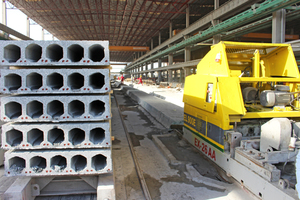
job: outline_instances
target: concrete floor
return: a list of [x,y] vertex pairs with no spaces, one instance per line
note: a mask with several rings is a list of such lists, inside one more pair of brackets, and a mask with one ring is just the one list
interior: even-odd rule
[[[152,199],[244,199],[253,199],[253,196],[235,184],[230,184],[223,181],[215,167],[208,161],[197,151],[183,140],[182,140],[171,130],[166,129],[142,108],[134,102],[120,90],[115,90],[114,94],[120,106],[123,118],[134,145],[134,149],[151,195]],[[141,195],[136,191],[140,187],[137,181],[132,181],[130,185],[130,189],[128,185],[123,186],[125,190],[117,183],[122,182],[126,182],[126,179],[135,180],[136,174],[134,170],[127,169],[126,176],[119,176],[117,170],[115,169],[116,184],[115,186],[117,199],[141,199],[134,195]],[[178,162],[169,163],[167,158],[163,154],[162,149],[166,148],[170,152]],[[159,149],[153,141],[153,135],[158,135],[160,140],[164,147]],[[124,137],[120,135],[114,135],[119,144],[125,144],[126,142]],[[116,169],[120,164],[115,162],[120,155],[113,151],[114,165]],[[112,124],[113,134],[120,132],[113,130],[116,124]],[[112,110],[113,115],[115,118],[114,110]],[[124,191],[130,191],[128,194]],[[112,147],[115,149],[115,145]]]

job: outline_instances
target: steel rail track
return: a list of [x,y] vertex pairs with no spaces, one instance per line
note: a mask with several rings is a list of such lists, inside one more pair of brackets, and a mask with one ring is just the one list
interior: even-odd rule
[[142,188],[143,193],[146,200],[152,200],[151,196],[142,171],[139,165],[137,156],[136,156],[131,139],[130,140],[130,135],[128,131],[125,123],[123,117],[122,117],[120,108],[116,97],[114,93],[113,94],[114,98],[116,102],[116,104],[118,108],[119,114],[122,124],[123,127],[126,134],[126,136],[130,149],[130,150],[134,163],[137,175],[138,175],[139,181]]

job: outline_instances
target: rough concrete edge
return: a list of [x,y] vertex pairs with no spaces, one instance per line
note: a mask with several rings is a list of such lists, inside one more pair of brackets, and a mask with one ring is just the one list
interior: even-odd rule
[[[205,185],[220,189],[221,190],[226,190],[227,184],[220,181],[215,180],[207,177],[202,176],[192,165],[193,164],[190,163],[186,164],[187,173],[189,174],[189,179],[198,183],[201,183]],[[152,135],[152,139],[154,143],[159,149],[160,151],[170,164],[175,165],[183,164],[182,162],[177,160],[164,144],[162,142],[158,137],[167,137],[174,136],[174,134],[167,134],[165,135]]]
[[[155,93],[151,93],[149,94],[145,92],[134,88],[130,86],[124,85],[121,88],[126,94],[140,105],[147,111],[162,124],[167,128],[169,128],[173,125],[183,125],[183,120],[179,121],[168,116],[163,113],[158,109],[154,106],[146,101],[144,101],[143,97],[158,99],[163,102],[167,102],[161,98],[157,97],[156,97]],[[141,94],[142,96],[141,98],[138,94]],[[176,105],[174,104],[174,106],[178,106]]]
[[170,164],[175,165],[182,164],[182,162],[178,161],[173,155],[162,142],[158,137],[166,137],[173,136],[173,134],[168,134],[166,135],[152,135],[152,139],[154,143],[159,149],[160,151]]
[[4,198],[5,200],[14,199],[25,199],[27,200],[34,199],[33,195],[32,197],[31,185],[32,181],[31,177],[24,177],[20,178],[17,178],[13,184],[8,188],[4,194]]
[[186,168],[192,180],[196,182],[200,183],[216,188],[223,190],[226,190],[226,187],[229,185],[223,182],[219,181],[206,177],[202,176],[192,165],[193,164],[186,164]]
[[1,177],[0,178],[0,182],[4,183],[5,181],[5,184],[1,184],[0,187],[0,200],[3,200],[4,198],[4,194],[10,186],[14,183],[17,178],[13,177],[9,177],[3,176]]
[[[145,93],[145,92],[134,89],[131,90],[125,89],[127,95],[135,101],[140,105],[146,110],[155,118],[162,124],[167,128],[171,128],[169,127],[173,124],[180,123],[178,122],[177,122],[168,116],[163,114],[160,110],[157,109],[153,106],[138,96],[137,93],[140,93],[151,96],[151,97],[156,98],[149,94]],[[163,101],[162,99],[161,101]]]

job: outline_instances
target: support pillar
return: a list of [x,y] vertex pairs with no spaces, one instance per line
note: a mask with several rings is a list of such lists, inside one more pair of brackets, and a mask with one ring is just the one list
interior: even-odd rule
[[[221,40],[221,35],[219,34],[215,35],[213,37],[213,44],[216,44],[220,42]],[[214,10],[218,9],[219,7],[219,0],[214,0]],[[213,21],[213,26],[214,26],[220,23],[220,20],[218,19],[214,20]]]
[[154,46],[153,42],[153,38],[151,38],[151,50],[153,50]]
[[168,61],[169,65],[173,65],[173,54],[169,54],[168,57]]
[[284,43],[285,41],[285,34],[286,16],[286,10],[284,9],[280,9],[272,14],[272,43]]
[[189,21],[190,13],[189,4],[186,9],[186,28],[189,27],[190,22]]
[[173,26],[172,21],[170,21],[169,32],[169,37],[170,39],[173,35],[172,30],[173,32],[173,28],[172,24]]
[[42,40],[46,40],[44,38],[44,28],[42,28],[42,34],[41,32],[42,36]]
[[167,70],[168,83],[171,83],[173,81],[172,78],[172,70]]
[[162,80],[162,71],[158,71],[158,82],[159,84]]
[[184,69],[184,73],[185,77],[186,77],[192,74],[191,72],[191,68],[187,67],[185,68]]
[[182,69],[180,69],[180,78],[179,82],[182,83],[184,83],[185,79],[183,78],[185,77],[184,74],[184,68]]
[[27,17],[26,26],[27,24],[26,29],[26,34],[29,38],[30,36],[30,21],[29,17]]
[[[151,70],[154,69],[154,64],[152,60],[151,63]],[[151,71],[151,78],[154,78],[154,71]]]
[[7,25],[7,20],[6,5],[6,1],[4,0],[2,2],[2,24]]
[[190,47],[185,47],[184,52],[184,61],[186,62],[191,60],[191,52]]
[[161,31],[159,31],[158,41],[158,45],[162,44],[161,43]]
[[[159,84],[162,80],[162,72],[160,71],[158,71],[158,82]],[[158,69],[161,68],[162,64],[161,59],[158,59]]]

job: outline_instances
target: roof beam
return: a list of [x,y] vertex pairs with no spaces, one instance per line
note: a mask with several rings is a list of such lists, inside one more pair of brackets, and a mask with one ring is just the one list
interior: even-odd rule
[[204,27],[208,24],[211,23],[212,20],[220,18],[227,15],[231,14],[233,10],[243,7],[249,7],[249,5],[254,4],[254,3],[260,1],[258,0],[233,0],[224,4],[217,9],[211,12],[210,13],[189,26],[189,27],[183,30],[178,34],[176,35],[164,42],[160,45],[156,47],[147,54],[141,57],[134,62],[137,62],[143,59],[149,55],[154,53],[166,47],[170,44],[182,39],[184,37],[183,36],[191,34],[199,30]]
[[162,56],[183,48],[194,44],[197,42],[205,40],[222,31],[228,31],[244,24],[245,24],[269,14],[277,10],[293,4],[299,2],[300,0],[268,0],[253,8],[253,7],[237,15],[218,24],[213,27],[207,29],[200,34],[200,33],[187,39],[172,46],[160,52],[148,57],[154,51],[151,51],[147,54],[136,61],[129,66],[128,66],[126,70],[143,63],[160,58]]
[[20,33],[16,31],[1,23],[0,24],[0,30],[16,37],[23,40],[32,40],[31,38]]
[[145,46],[109,46],[109,50],[112,51],[131,51],[138,52],[149,51],[149,47]]

